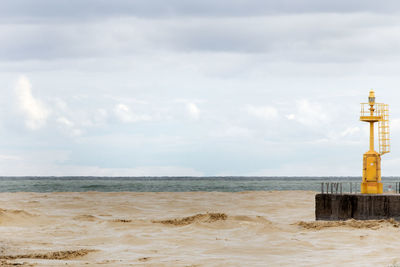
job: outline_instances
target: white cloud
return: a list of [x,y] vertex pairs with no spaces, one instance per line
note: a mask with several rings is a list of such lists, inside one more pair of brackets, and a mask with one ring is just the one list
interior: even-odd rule
[[392,119],[390,121],[390,131],[393,133],[395,133],[399,131],[400,129],[400,119],[396,118]]
[[295,114],[289,114],[285,116],[287,117],[286,118],[289,120],[294,120],[296,118]]
[[254,116],[260,118],[268,120],[274,119],[278,117],[278,113],[277,109],[271,106],[248,106],[246,109],[247,113]]
[[125,123],[130,123],[142,121],[146,121],[151,120],[151,117],[149,115],[139,114],[141,115],[133,113],[129,107],[127,105],[123,104],[119,103],[121,104],[116,105],[114,109],[114,112],[117,118],[121,121]]
[[70,135],[74,136],[78,136],[82,135],[83,131],[80,129],[76,128],[74,123],[68,119],[64,117],[60,117],[56,120],[62,127],[62,128],[66,129]]
[[116,105],[114,110],[115,114],[119,120],[120,119],[123,122],[131,122],[134,118],[134,117],[131,111],[128,106],[127,106],[123,104],[120,104]]
[[3,171],[2,175],[9,176],[23,176],[27,175],[38,176],[110,176],[188,176],[203,176],[204,174],[192,168],[177,166],[141,166],[130,168],[107,168],[99,166],[83,165],[60,164],[60,162],[64,162],[66,159],[48,158],[49,155],[44,155],[46,160],[39,161],[32,159],[23,159],[15,157],[15,160],[11,166],[6,160],[14,160],[14,158],[4,159],[0,156],[0,167]]
[[315,161],[318,163],[312,164],[306,163],[286,162],[282,163],[279,167],[272,167],[268,169],[261,169],[257,171],[249,173],[243,175],[256,176],[312,176],[330,176],[334,175],[341,176],[353,176],[360,175],[360,169],[356,167],[360,166],[354,163],[357,162],[350,161],[342,162],[336,166],[334,174],[332,174],[332,164],[317,160]]
[[93,123],[94,125],[103,124],[105,123],[108,117],[108,111],[106,109],[100,108],[96,110],[93,120]]
[[21,160],[21,157],[12,155],[3,155],[5,154],[1,155],[0,153],[0,161],[12,161]]
[[59,108],[58,109],[62,111],[66,111],[68,108],[68,106],[66,102],[59,98],[57,98],[54,100],[55,104],[54,102],[55,107]]
[[220,138],[223,137],[241,137],[243,138],[250,137],[254,134],[253,133],[250,129],[242,127],[234,126],[227,126],[211,133],[211,136]]
[[297,112],[296,114],[292,114],[285,116],[290,120],[295,120],[302,124],[303,124],[307,126],[314,126],[327,123],[329,119],[328,115],[325,113],[323,108],[319,103],[311,102],[305,99],[304,99],[297,102]]
[[186,108],[190,117],[197,120],[198,119],[200,118],[200,110],[196,104],[191,102],[187,102],[189,103],[186,103]]
[[400,164],[400,157],[397,157],[398,154],[397,153],[393,155],[389,154],[388,153],[389,158],[385,155],[382,160],[382,175],[387,176],[398,176],[398,167]]
[[346,136],[354,135],[356,133],[360,132],[360,128],[358,127],[350,127],[346,129],[343,132],[342,131],[340,135],[343,137]]
[[34,130],[38,129],[45,125],[50,113],[48,109],[42,104],[40,100],[36,99],[32,94],[31,85],[29,81],[25,76],[21,76],[18,81],[16,85],[15,90],[17,97],[17,102],[20,109],[26,117],[25,123],[28,128]]
[[59,117],[57,120],[57,122],[68,127],[73,127],[74,125],[75,124],[66,118],[64,117]]

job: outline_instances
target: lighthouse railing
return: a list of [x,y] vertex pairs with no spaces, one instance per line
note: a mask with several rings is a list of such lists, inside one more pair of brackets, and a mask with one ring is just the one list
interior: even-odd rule
[[383,113],[382,105],[386,105],[385,104],[379,103],[375,103],[375,107],[372,114],[371,115],[370,107],[369,103],[361,103],[361,107],[360,114],[361,117],[370,117],[368,116],[380,117],[384,114]]

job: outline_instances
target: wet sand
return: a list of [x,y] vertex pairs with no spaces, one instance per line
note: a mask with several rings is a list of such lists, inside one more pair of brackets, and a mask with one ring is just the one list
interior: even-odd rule
[[392,220],[372,221],[314,222],[314,192],[302,191],[282,191],[278,192],[251,192],[231,193],[209,192],[164,193],[102,193],[96,192],[74,193],[0,193],[0,266],[13,266],[17,264],[27,266],[297,266],[389,266],[400,262],[400,232],[399,223]]

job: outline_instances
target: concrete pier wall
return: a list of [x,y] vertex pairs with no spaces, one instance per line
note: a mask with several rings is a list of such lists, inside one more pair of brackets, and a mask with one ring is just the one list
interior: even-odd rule
[[386,219],[393,218],[400,221],[400,195],[379,194],[375,195],[365,194],[317,194],[315,197],[315,212],[316,220],[342,220],[355,219],[359,220],[382,219]]

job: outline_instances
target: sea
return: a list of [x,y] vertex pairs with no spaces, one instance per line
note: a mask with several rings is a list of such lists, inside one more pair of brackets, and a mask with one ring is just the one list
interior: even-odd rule
[[[67,177],[34,177],[29,176],[25,177],[0,177],[0,192],[84,192],[88,191],[111,192],[191,192],[195,191],[218,192],[268,191],[297,190],[306,190],[319,192],[322,190],[332,190],[331,183],[338,183],[342,186],[332,187],[343,192],[359,192],[361,177],[247,177],[229,176],[219,177],[145,177],[85,177],[81,176]],[[384,191],[391,191],[398,190],[400,177],[382,177]]]

